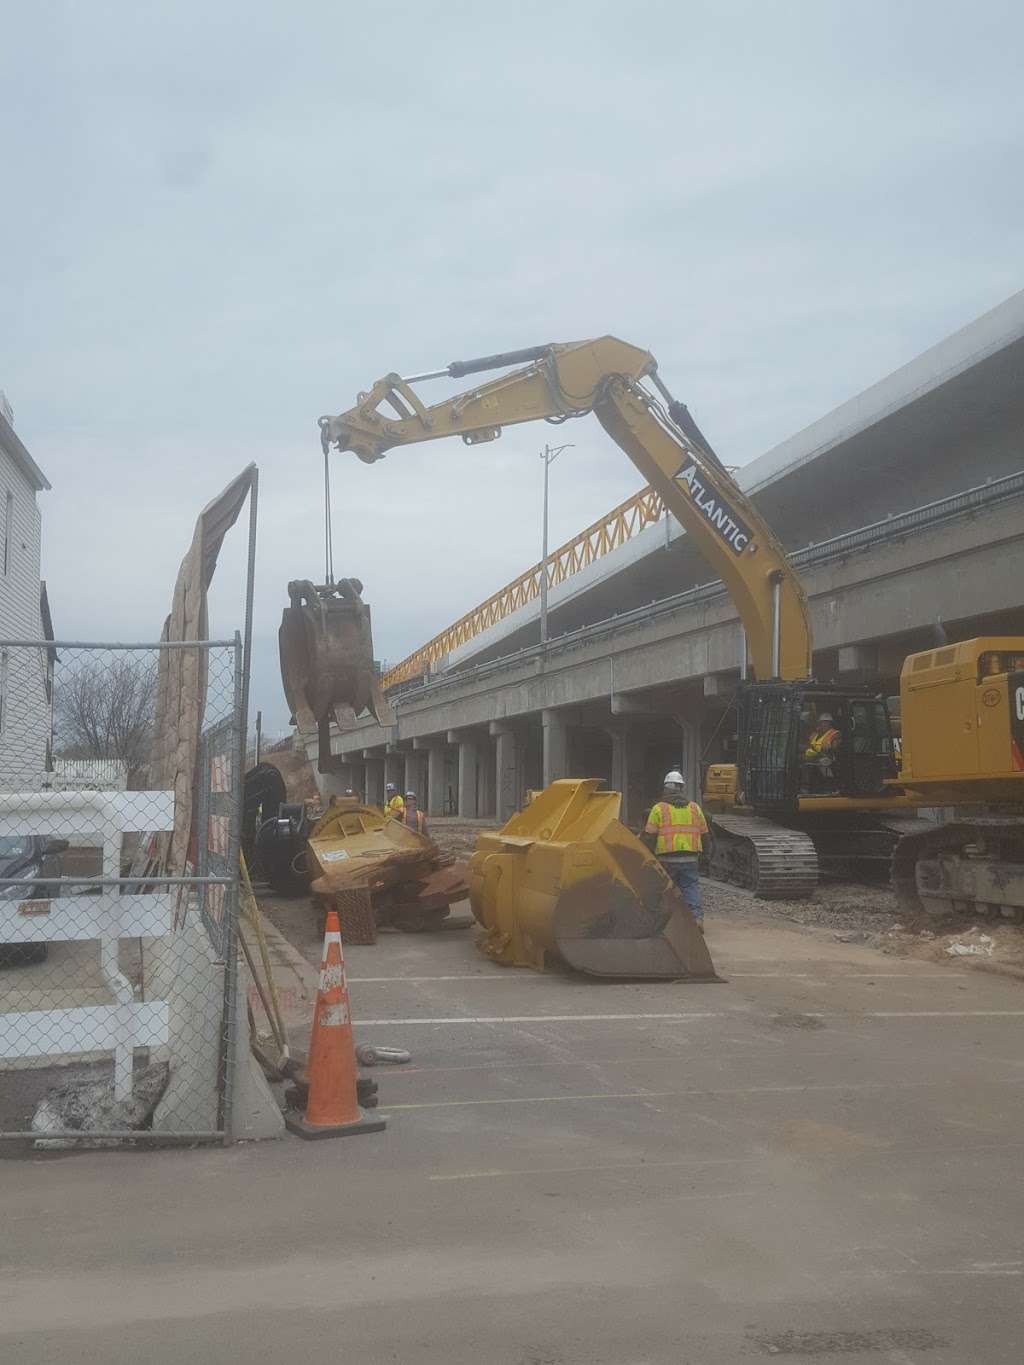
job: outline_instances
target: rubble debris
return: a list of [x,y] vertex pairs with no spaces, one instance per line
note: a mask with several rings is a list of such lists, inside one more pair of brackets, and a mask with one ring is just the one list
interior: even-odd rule
[[[69,1131],[98,1132],[148,1128],[150,1119],[166,1088],[170,1077],[170,1065],[166,1062],[154,1063],[135,1073],[131,1098],[121,1101],[115,1099],[111,1081],[66,1081],[47,1092],[37,1106],[31,1125],[33,1132],[40,1134],[34,1145],[39,1150],[57,1150],[85,1145],[74,1138],[47,1138],[45,1134]],[[118,1146],[121,1139],[97,1139],[88,1146]]]
[[995,946],[995,941],[990,935],[983,933],[975,926],[962,937],[966,939],[976,935],[972,942],[964,942],[960,940],[955,940],[949,943],[944,950],[948,956],[977,956],[992,957]]

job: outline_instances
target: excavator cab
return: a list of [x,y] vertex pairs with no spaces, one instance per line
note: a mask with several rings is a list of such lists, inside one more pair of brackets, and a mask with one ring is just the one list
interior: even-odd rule
[[896,743],[886,700],[870,688],[844,688],[809,682],[772,682],[745,686],[738,695],[738,785],[745,804],[758,809],[796,812],[802,799],[817,797],[884,797],[898,770]]
[[302,734],[319,733],[319,772],[332,772],[330,729],[332,720],[342,730],[353,728],[358,715],[367,711],[383,726],[393,723],[390,708],[381,690],[373,655],[370,608],[362,599],[362,582],[352,577],[319,586],[306,579],[288,583],[289,606],[283,611],[279,635],[279,646],[282,681],[294,723]]

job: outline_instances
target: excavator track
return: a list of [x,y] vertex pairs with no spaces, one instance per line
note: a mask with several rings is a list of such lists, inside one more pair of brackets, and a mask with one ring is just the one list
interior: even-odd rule
[[799,817],[800,828],[813,839],[818,856],[820,880],[852,881],[867,884],[889,881],[893,852],[900,839],[908,835],[927,832],[935,828],[934,823],[904,812],[850,812],[833,815],[819,812]]
[[997,913],[1016,922],[1024,918],[1024,816],[992,814],[959,819],[905,835],[895,846],[892,863],[892,885],[902,909],[911,912],[923,912],[937,919],[953,914],[980,916]]
[[713,844],[708,873],[714,878],[743,887],[763,899],[803,899],[811,895],[818,882],[818,858],[812,839],[801,831],[785,828],[763,817],[708,812],[713,838]]

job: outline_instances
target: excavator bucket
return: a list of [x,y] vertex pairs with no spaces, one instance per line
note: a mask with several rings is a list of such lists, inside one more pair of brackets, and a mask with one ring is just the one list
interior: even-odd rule
[[319,771],[331,772],[330,727],[332,721],[342,730],[352,728],[359,714],[368,710],[382,726],[394,723],[390,708],[381,691],[374,664],[370,610],[362,599],[362,583],[357,579],[340,579],[336,584],[316,585],[308,580],[296,580],[288,584],[289,606],[283,610],[279,641],[282,682],[294,721],[302,734],[317,731],[319,738]]
[[471,907],[486,934],[479,945],[484,953],[501,963],[543,970],[552,957],[593,976],[713,981],[718,979],[702,933],[672,882],[651,852],[619,821],[621,794],[599,789],[598,779],[554,781],[498,832],[481,834],[469,865]]

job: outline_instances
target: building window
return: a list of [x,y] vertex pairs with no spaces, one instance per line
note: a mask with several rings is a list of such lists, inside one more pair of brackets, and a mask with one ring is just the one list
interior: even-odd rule
[[3,549],[2,566],[3,576],[7,575],[9,570],[11,554],[11,546],[13,530],[13,507],[14,501],[13,494],[9,489],[6,494],[4,517]]

